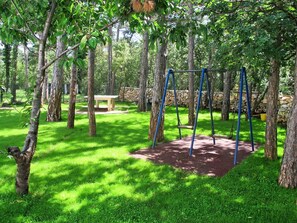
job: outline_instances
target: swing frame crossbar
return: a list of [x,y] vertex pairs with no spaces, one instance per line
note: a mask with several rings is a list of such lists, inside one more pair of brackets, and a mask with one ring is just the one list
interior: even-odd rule
[[[170,68],[166,76],[164,89],[161,103],[156,127],[153,140],[152,148],[155,148],[157,139],[157,136],[161,122],[161,119],[163,114],[165,102],[170,76],[172,76],[172,82],[174,94],[174,103],[176,108],[177,124],[180,140],[182,137],[181,128],[192,129],[193,131],[190,148],[189,149],[189,156],[192,156],[196,135],[196,131],[198,123],[198,115],[200,110],[200,106],[202,97],[202,93],[204,81],[206,81],[207,90],[208,94],[209,110],[210,114],[211,134],[213,141],[214,146],[216,142],[215,128],[214,127],[213,112],[212,101],[210,95],[210,84],[208,76],[208,71],[228,71],[226,70],[210,70],[203,68],[202,70],[179,70],[175,71]],[[189,126],[185,127],[181,123],[179,114],[177,98],[175,77],[175,73],[194,72],[201,72],[201,74],[197,101],[194,125],[192,128]],[[246,90],[247,108],[249,124],[250,136],[252,151],[254,151],[254,144],[252,123],[251,108],[247,78],[246,71],[245,67],[240,69],[240,74],[239,87],[240,85],[239,93],[238,114],[236,134],[236,140],[233,164],[236,165],[237,161],[239,142],[240,131],[241,121],[240,117],[241,117],[242,104],[243,100],[243,89],[245,86]]]

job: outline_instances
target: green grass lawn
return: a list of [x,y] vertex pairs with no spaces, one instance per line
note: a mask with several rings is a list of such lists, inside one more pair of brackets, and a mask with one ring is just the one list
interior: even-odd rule
[[[226,176],[219,178],[213,178],[184,172],[166,165],[156,165],[148,161],[134,159],[129,156],[129,152],[150,146],[152,142],[147,139],[150,113],[136,113],[136,106],[132,104],[116,103],[117,106],[128,106],[129,113],[117,115],[96,115],[97,137],[88,137],[88,119],[86,115],[77,115],[74,129],[66,129],[67,115],[67,104],[63,105],[63,122],[50,123],[44,122],[46,113],[42,110],[37,150],[32,162],[30,181],[30,194],[24,197],[18,197],[15,192],[14,182],[16,169],[15,162],[2,153],[0,155],[0,222],[184,222],[297,222],[297,190],[280,188],[277,183],[281,160],[272,162],[265,160],[261,149],[234,168]],[[5,152],[7,146],[22,146],[26,136],[27,128],[22,127],[26,120],[17,110],[0,110],[0,149]],[[165,130],[166,140],[172,140],[177,138],[176,119],[174,108],[167,108],[166,113]],[[197,134],[210,134],[209,112],[200,112]],[[265,124],[259,120],[253,120],[255,142],[264,143],[264,136]],[[215,124],[218,134],[229,134],[232,121],[226,122],[220,121],[220,113],[215,113]],[[242,120],[241,139],[249,141],[248,122]],[[279,128],[279,157],[282,157],[282,150],[285,137],[285,129]],[[182,123],[186,123],[187,117],[187,112],[186,108],[181,108]],[[184,130],[183,135],[190,135],[191,131]]]

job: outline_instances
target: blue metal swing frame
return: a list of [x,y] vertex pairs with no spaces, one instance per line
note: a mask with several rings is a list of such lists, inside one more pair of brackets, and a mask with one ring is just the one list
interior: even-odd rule
[[[243,98],[243,91],[244,85],[246,89],[247,107],[249,124],[250,136],[252,151],[254,151],[254,144],[252,123],[251,110],[251,106],[249,96],[249,92],[246,71],[244,67],[240,69],[239,93],[238,116],[237,124],[236,137],[236,142],[234,156],[233,164],[236,165],[237,161],[239,141],[240,130],[241,120],[241,114]],[[195,118],[191,143],[189,150],[189,155],[192,156],[193,152],[193,148],[195,140],[198,121],[198,116],[200,108],[203,86],[205,78],[206,79],[206,83],[209,100],[209,107],[211,122],[211,128],[212,132],[213,144],[216,144],[215,138],[215,134],[213,116],[212,101],[210,97],[210,85],[208,77],[208,71],[205,67],[201,70],[201,74],[197,101]],[[179,138],[182,139],[181,129],[181,125],[178,107],[176,88],[175,77],[175,73],[173,69],[169,69],[166,76],[164,89],[162,99],[158,116],[157,124],[154,135],[153,141],[152,148],[155,148],[156,144],[156,140],[159,129],[161,122],[161,118],[163,114],[166,96],[169,82],[170,76],[172,76],[172,82],[174,93],[174,101],[176,109],[177,121],[177,125],[179,132]],[[181,72],[179,73],[186,72],[195,72],[199,70],[184,70],[182,71],[176,71],[176,73]]]

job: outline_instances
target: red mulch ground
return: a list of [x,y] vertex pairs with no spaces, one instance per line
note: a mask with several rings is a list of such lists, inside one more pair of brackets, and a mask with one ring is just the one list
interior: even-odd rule
[[[167,143],[158,144],[154,149],[149,148],[136,151],[130,154],[135,158],[146,159],[158,164],[168,164],[181,169],[203,175],[214,176],[224,176],[228,171],[234,167],[233,162],[236,141],[223,138],[216,138],[216,144],[214,145],[211,137],[199,135],[196,138],[194,145],[192,157],[188,154],[192,136]],[[243,142],[239,142],[237,157],[237,165],[245,158],[252,153],[251,143]],[[255,144],[255,151],[260,145]]]

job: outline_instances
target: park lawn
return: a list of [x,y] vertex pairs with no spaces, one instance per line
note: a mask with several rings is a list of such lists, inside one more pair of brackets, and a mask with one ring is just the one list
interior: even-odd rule
[[[30,181],[30,194],[19,198],[15,193],[14,183],[16,168],[14,160],[8,158],[4,155],[6,146],[16,145],[22,147],[27,132],[27,128],[22,127],[26,120],[18,111],[0,110],[0,146],[1,150],[0,159],[0,222],[297,222],[297,190],[280,188],[277,183],[281,159],[274,161],[268,161],[263,158],[262,148],[233,169],[223,177],[219,178],[198,175],[178,170],[166,165],[156,165],[148,161],[131,158],[129,152],[150,146],[152,142],[147,139],[150,113],[136,113],[136,106],[132,104],[117,103],[117,105],[129,110],[129,114],[111,115],[96,115],[97,137],[88,137],[88,120],[86,115],[77,115],[74,129],[66,129],[67,105],[63,105],[63,122],[45,123],[45,110],[42,110],[39,133],[37,150],[32,162]],[[174,108],[166,108],[165,129],[166,140],[172,140],[177,138],[176,119]],[[204,111],[199,114],[197,133],[206,135],[210,134],[209,113]],[[255,142],[264,143],[265,123],[258,120],[253,120]],[[226,122],[220,121],[220,113],[215,113],[215,124],[218,134],[229,133],[232,121]],[[282,157],[282,150],[285,137],[285,129],[279,127],[279,157]],[[248,123],[242,120],[241,140],[249,140]],[[181,108],[182,123],[187,121],[187,112],[186,108]],[[190,135],[191,131],[184,130],[184,135]]]

